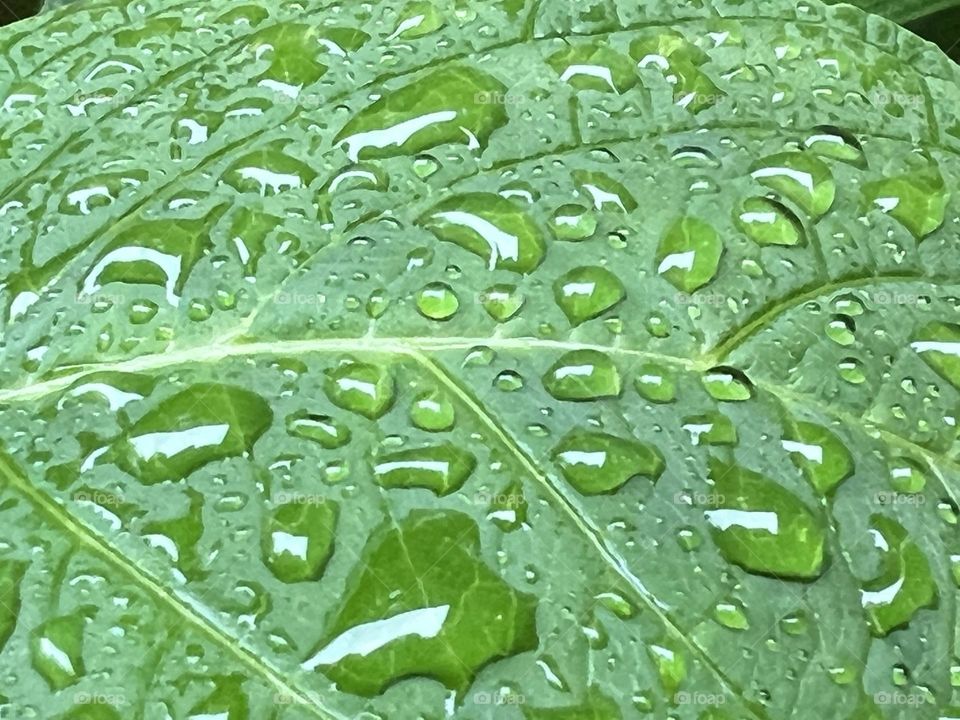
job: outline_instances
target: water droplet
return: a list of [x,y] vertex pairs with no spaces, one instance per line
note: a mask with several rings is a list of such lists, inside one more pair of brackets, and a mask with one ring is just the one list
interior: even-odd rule
[[434,282],[423,287],[417,294],[416,303],[418,311],[425,317],[435,320],[448,320],[459,310],[459,299],[450,286],[444,283]]
[[567,82],[577,90],[592,90],[600,92],[612,92],[620,94],[632,88],[638,81],[633,62],[626,56],[613,50],[603,43],[570,45],[547,58],[547,62],[558,74],[561,80]]
[[911,343],[911,348],[935,371],[956,387],[960,388],[960,324],[935,322],[926,325],[918,332],[916,341]]
[[848,357],[841,360],[837,365],[840,377],[845,381],[851,384],[861,384],[866,381],[866,377],[863,364],[856,358]]
[[462,512],[413,510],[404,519],[390,519],[373,532],[346,585],[347,593],[329,623],[321,641],[300,665],[306,671],[320,670],[346,692],[371,697],[381,693],[387,686],[404,679],[418,676],[431,677],[459,694],[467,692],[477,672],[493,660],[536,649],[539,642],[536,629],[537,597],[515,591],[482,561],[480,532],[475,522]]
[[935,607],[938,602],[938,591],[928,560],[918,546],[909,537],[905,528],[894,519],[874,514],[871,518],[871,532],[875,547],[881,551],[880,575],[866,583],[861,591],[861,603],[866,613],[869,625],[874,635],[881,637],[906,624],[923,607]]
[[433,3],[420,0],[407,4],[399,15],[399,21],[393,32],[388,36],[387,40],[394,40],[401,36],[405,39],[418,38],[436,31],[444,24],[444,18]]
[[897,177],[865,183],[862,190],[865,204],[869,208],[876,208],[894,218],[901,224],[918,240],[922,240],[943,225],[949,195],[943,178],[936,166]]
[[351,432],[348,427],[330,416],[312,413],[305,411],[300,411],[289,416],[286,421],[287,431],[292,435],[319,443],[323,447],[327,449],[337,449],[347,444],[351,438]]
[[651,402],[662,403],[670,403],[676,399],[676,380],[672,371],[653,363],[645,363],[638,368],[635,383],[635,387],[640,395]]
[[95,451],[83,462],[85,467],[113,462],[146,485],[167,481],[179,482],[195,470],[209,462],[250,452],[255,442],[272,423],[272,410],[261,396],[238,387],[216,384],[196,384],[162,401],[139,419],[109,448]]
[[378,158],[415,154],[448,143],[466,144],[471,149],[484,147],[493,131],[507,123],[505,103],[489,101],[502,96],[508,88],[490,75],[467,67],[457,66],[436,70],[406,86],[386,93],[371,105],[353,116],[335,138],[334,143],[344,145],[351,160],[356,161],[362,157]]
[[498,284],[489,287],[482,293],[481,300],[484,308],[491,318],[499,322],[505,322],[517,314],[524,304],[524,296],[520,293],[515,285],[505,284]]
[[328,398],[337,406],[373,419],[379,418],[392,406],[394,399],[394,382],[388,371],[383,367],[352,361],[348,361],[327,372],[325,388]]
[[722,401],[745,401],[751,398],[753,394],[753,385],[743,372],[734,368],[722,366],[710,369],[704,376],[702,381],[704,387],[713,398]]
[[135,325],[148,323],[155,317],[159,309],[157,304],[148,300],[141,300],[132,304],[130,308],[129,317],[130,322]]
[[64,689],[78,682],[85,673],[83,654],[83,632],[85,620],[81,614],[77,613],[52,619],[42,623],[30,633],[30,647],[32,666],[54,692]]
[[337,504],[314,495],[303,495],[270,511],[264,523],[261,536],[262,561],[280,581],[287,583],[314,581],[319,579],[333,551],[337,513]]
[[610,357],[596,350],[576,350],[563,354],[543,376],[544,387],[552,396],[560,400],[593,400],[601,398],[619,396],[622,389],[621,375]]
[[570,241],[581,241],[593,236],[597,228],[597,219],[592,210],[581,205],[573,204],[566,204],[556,209],[551,217],[550,227],[558,239]]
[[685,653],[679,642],[669,639],[663,642],[648,644],[647,650],[650,657],[657,669],[660,682],[668,697],[672,699],[675,695],[687,676],[687,671]]
[[926,485],[926,469],[915,460],[905,457],[892,458],[889,468],[891,484],[898,493],[911,494],[922,492]]
[[715,484],[711,504],[715,509],[705,512],[715,541],[722,554],[730,561],[750,572],[787,579],[810,580],[818,578],[824,568],[826,535],[822,524],[795,495],[771,480],[744,468],[712,460],[710,464],[710,472]]
[[379,458],[374,467],[375,478],[379,485],[386,488],[410,488],[419,487],[428,489],[441,496],[446,495],[459,489],[465,482],[476,466],[476,459],[470,452],[448,443],[437,445],[403,450],[387,454]]
[[780,626],[785,633],[792,636],[799,636],[805,634],[809,625],[806,614],[800,610],[783,617],[780,621]]
[[729,418],[718,412],[712,412],[705,414],[684,418],[682,427],[690,434],[692,445],[698,445],[702,443],[710,445],[735,445],[737,441],[737,434],[735,426]]
[[849,346],[855,343],[855,323],[851,317],[844,315],[835,315],[830,320],[827,325],[825,330],[827,337],[840,346]]
[[473,193],[450,198],[440,203],[421,217],[417,222],[432,232],[439,240],[453,243],[486,260],[489,269],[505,269],[520,273],[531,273],[544,259],[546,247],[542,233],[533,220],[516,204],[498,195],[487,193]]
[[523,490],[522,482],[514,481],[489,498],[489,502],[486,517],[506,533],[519,528],[526,522],[528,506]]
[[713,611],[713,617],[718,623],[727,628],[734,630],[745,630],[749,628],[749,622],[743,606],[739,601],[733,600],[719,602],[715,605]]
[[642,475],[656,480],[664,470],[664,460],[658,451],[651,446],[633,439],[626,439],[599,432],[573,431],[560,441],[551,453],[565,479],[582,494],[589,495],[615,492],[633,477]]
[[494,380],[494,387],[503,392],[515,392],[522,389],[525,384],[521,375],[515,371],[511,370],[506,370],[499,373]]
[[746,235],[760,245],[796,246],[805,243],[805,233],[801,222],[787,207],[772,199],[760,197],[746,199],[735,217],[736,224]]
[[659,244],[656,257],[657,272],[682,292],[691,293],[709,283],[716,276],[723,246],[715,230],[710,225],[696,218],[688,217],[676,222],[667,232]]
[[594,266],[582,266],[569,271],[556,280],[553,287],[555,300],[574,327],[585,321],[596,317],[619,304],[625,298],[625,289],[618,277],[605,268]]
[[834,433],[819,425],[806,422],[797,422],[792,424],[784,434],[782,445],[794,461],[803,471],[809,481],[821,494],[828,495],[844,480],[852,475],[854,468],[853,459],[849,451]]
[[416,427],[429,432],[440,432],[450,430],[455,425],[455,408],[449,397],[440,391],[429,391],[420,394],[412,403],[410,411],[410,419]]
[[784,196],[814,219],[819,219],[832,207],[835,197],[836,187],[829,167],[812,155],[799,152],[785,152],[765,158],[754,165],[751,174],[754,179]]

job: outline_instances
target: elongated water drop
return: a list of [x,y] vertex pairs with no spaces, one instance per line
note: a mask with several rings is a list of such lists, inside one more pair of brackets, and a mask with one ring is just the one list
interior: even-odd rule
[[735,216],[736,223],[745,234],[760,245],[796,246],[805,242],[805,235],[802,224],[790,210],[780,203],[768,198],[756,197],[746,199]]
[[710,369],[703,377],[703,386],[712,397],[721,401],[745,401],[751,398],[753,394],[753,385],[743,372],[735,368],[721,366]]
[[351,440],[351,431],[347,426],[330,416],[312,413],[305,411],[300,411],[288,416],[286,423],[287,431],[292,435],[316,442],[326,449],[336,449],[345,445]]
[[871,532],[875,547],[882,552],[879,576],[864,584],[861,594],[861,602],[866,613],[869,625],[874,635],[883,636],[904,625],[923,607],[936,607],[939,597],[937,587],[927,558],[899,522],[881,515],[873,515],[871,519]]
[[642,475],[656,480],[664,470],[664,460],[658,451],[651,446],[633,439],[625,439],[604,433],[585,431],[573,431],[561,440],[551,453],[558,465],[565,479],[582,494],[589,495],[614,492],[634,477]]
[[428,489],[441,496],[454,492],[462,486],[476,466],[476,458],[468,451],[448,443],[444,444],[403,450],[381,456],[374,466],[375,479],[378,484],[386,488],[407,488],[420,487]]

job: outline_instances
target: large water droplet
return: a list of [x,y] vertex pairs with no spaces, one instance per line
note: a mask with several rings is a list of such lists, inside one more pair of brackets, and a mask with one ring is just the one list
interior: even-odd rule
[[814,219],[818,219],[828,211],[834,202],[836,187],[829,167],[813,155],[797,152],[785,152],[765,158],[754,165],[751,174],[758,182],[772,189],[789,199]]
[[550,228],[559,240],[576,241],[588,240],[596,231],[598,222],[595,214],[591,209],[578,204],[565,204],[555,210],[550,219]]
[[674,373],[669,369],[654,363],[645,363],[638,368],[635,380],[635,387],[640,395],[651,402],[662,403],[671,403],[676,397],[676,381]]
[[611,49],[604,43],[571,45],[547,58],[547,62],[558,74],[561,80],[567,82],[577,90],[594,90],[602,92],[624,93],[634,86],[638,79],[633,62],[627,57]]
[[576,326],[589,319],[595,318],[620,303],[625,298],[625,288],[616,275],[604,268],[595,266],[584,266],[572,269],[556,280],[554,284],[554,298],[569,320],[572,325]]
[[499,322],[505,322],[517,314],[524,303],[524,296],[520,293],[515,285],[505,284],[497,284],[486,289],[480,297],[484,308],[491,318]]
[[516,592],[482,561],[479,527],[467,516],[458,512],[414,510],[401,520],[391,519],[373,533],[346,586],[348,590],[341,605],[327,625],[322,641],[308,654],[301,667],[308,671],[320,669],[344,691],[373,697],[395,682],[417,676],[431,677],[461,695],[470,686],[476,673],[493,660],[537,648],[536,597]]
[[542,232],[522,208],[509,200],[491,193],[474,193],[446,199],[419,218],[418,223],[430,230],[438,239],[456,244],[486,260],[489,269],[505,269],[528,274],[539,265],[547,251]]
[[892,216],[905,227],[917,240],[921,240],[943,225],[949,195],[943,178],[938,168],[931,168],[910,173],[897,177],[866,183],[862,190],[865,202],[869,207],[878,208],[883,212]]
[[62,690],[78,682],[85,673],[83,654],[83,631],[85,621],[83,615],[78,613],[51,619],[42,623],[33,630],[30,636],[30,647],[32,666],[47,683],[52,691]]
[[288,416],[286,423],[287,431],[292,435],[316,442],[326,449],[336,449],[345,445],[351,440],[351,431],[347,426],[332,417],[303,411]]
[[822,494],[826,495],[832,492],[839,484],[853,473],[854,465],[852,456],[836,435],[822,426],[806,422],[796,422],[789,427],[781,444],[790,454],[795,463],[801,468],[812,485]]
[[484,147],[492,133],[507,122],[505,103],[496,101],[507,91],[507,87],[487,73],[460,66],[439,69],[397,90],[388,91],[371,105],[355,115],[336,136],[334,142],[343,144],[350,159],[354,161],[363,157],[388,157],[402,154],[411,155],[448,143],[466,144],[472,148]]
[[875,635],[884,636],[907,623],[922,607],[936,607],[938,600],[938,591],[928,560],[900,523],[886,516],[874,515],[871,519],[871,531],[875,547],[882,552],[879,576],[864,584],[861,599],[871,630]]
[[279,580],[286,583],[304,582],[319,579],[333,550],[337,512],[336,504],[316,495],[303,495],[271,511],[264,522],[261,538],[261,546],[264,563]]
[[710,464],[710,472],[715,484],[712,496],[714,509],[705,513],[717,546],[726,558],[750,572],[788,579],[811,580],[819,577],[824,567],[825,555],[825,532],[822,524],[795,495],[771,480],[744,468],[712,460]]
[[735,217],[736,223],[745,234],[760,245],[796,246],[805,242],[805,234],[801,223],[789,209],[777,201],[768,198],[755,197],[746,199]]
[[210,462],[251,452],[255,442],[272,423],[272,411],[263,398],[256,394],[238,387],[218,384],[196,384],[164,400],[138,420],[114,445],[107,449],[95,451],[84,461],[83,468],[113,462],[145,484],[182,480],[195,470]]
[[716,276],[723,246],[714,228],[698,218],[687,217],[678,221],[669,229],[659,244],[656,257],[657,272],[682,292],[690,293],[707,284]]
[[608,397],[617,397],[621,393],[622,383],[619,371],[611,358],[604,353],[594,350],[575,350],[564,354],[543,376],[543,383],[548,392],[559,400],[592,400]]
[[441,496],[446,495],[459,489],[465,482],[476,466],[476,458],[468,451],[449,443],[439,445],[403,450],[380,456],[374,467],[375,478],[378,484],[386,488],[408,488],[419,487],[428,489]]
[[348,361],[327,372],[325,391],[331,402],[344,409],[361,414],[371,419],[376,419],[383,415],[392,406],[394,399],[394,381],[388,370],[384,367],[353,361]]
[[418,311],[425,317],[435,320],[447,320],[453,317],[459,308],[460,302],[452,288],[447,283],[435,282],[425,286],[417,293],[416,304]]
[[633,439],[626,439],[603,433],[584,431],[574,431],[564,437],[551,453],[566,480],[582,494],[589,495],[614,492],[636,476],[642,475],[656,480],[664,470],[664,460],[658,451],[651,446]]
[[753,394],[753,385],[744,373],[738,369],[724,366],[719,366],[707,371],[702,380],[703,386],[712,397],[721,401],[745,401],[751,398]]
[[414,400],[411,406],[410,413],[411,420],[416,427],[429,432],[440,432],[450,430],[455,424],[455,409],[453,403],[447,395],[438,391],[429,391],[420,394]]

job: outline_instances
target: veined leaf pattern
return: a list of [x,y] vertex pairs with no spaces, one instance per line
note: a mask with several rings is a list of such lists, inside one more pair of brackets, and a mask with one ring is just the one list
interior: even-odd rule
[[2,321],[0,499],[0,710],[16,717],[113,718],[668,718],[676,720],[955,717],[959,706],[956,603],[960,569],[956,408],[960,399],[957,71],[942,54],[902,30],[852,8],[759,1],[550,3],[211,3],[85,3],[20,24],[0,35],[0,252]]

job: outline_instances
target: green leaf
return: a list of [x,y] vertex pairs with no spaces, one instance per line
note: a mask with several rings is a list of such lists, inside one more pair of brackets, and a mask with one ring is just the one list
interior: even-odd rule
[[394,0],[372,3],[132,3],[92,0],[0,30],[0,716],[77,720],[534,719],[861,720],[953,717],[960,702],[957,602],[960,589],[960,205],[960,72],[942,53],[891,23],[847,6],[753,0],[440,3]]

